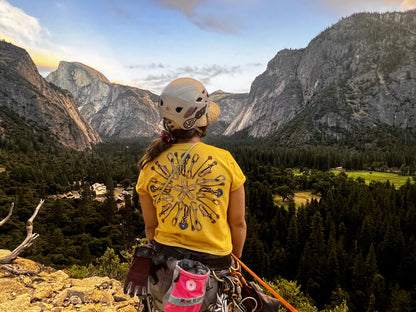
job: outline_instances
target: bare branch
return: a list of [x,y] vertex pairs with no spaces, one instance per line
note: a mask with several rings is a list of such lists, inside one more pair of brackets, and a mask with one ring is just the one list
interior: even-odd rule
[[38,271],[28,270],[20,270],[16,269],[10,264],[3,264],[0,268],[11,273],[15,275],[38,275],[42,270],[42,268],[40,266]]
[[12,203],[8,214],[5,219],[3,219],[0,223],[0,227],[7,222],[10,217],[11,217],[12,213],[13,213],[14,203]]
[[32,216],[27,221],[26,225],[27,235],[24,241],[9,254],[6,256],[2,258],[0,258],[0,264],[7,264],[11,263],[14,259],[16,259],[19,254],[31,246],[36,238],[38,237],[38,233],[33,233],[33,221],[37,215],[41,206],[43,205],[44,201],[45,200],[41,200]]

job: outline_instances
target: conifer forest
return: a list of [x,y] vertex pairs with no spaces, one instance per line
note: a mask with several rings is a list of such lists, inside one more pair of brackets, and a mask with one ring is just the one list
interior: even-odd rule
[[[301,289],[320,310],[336,305],[345,300],[349,311],[413,311],[416,304],[416,186],[412,177],[400,188],[389,182],[365,182],[361,179],[351,179],[343,172],[336,175],[327,169],[339,166],[352,170],[364,169],[395,168],[407,175],[414,176],[416,165],[415,148],[403,146],[395,149],[366,151],[336,146],[287,148],[267,145],[257,142],[208,139],[207,143],[230,150],[246,175],[246,216],[248,232],[242,260],[258,275],[270,281],[280,278],[297,282]],[[139,173],[138,163],[151,139],[132,139],[102,143],[90,151],[77,152],[60,147],[46,131],[38,129],[36,137],[28,135],[29,130],[21,127],[13,130],[17,135],[0,138],[0,221],[7,215],[11,203],[15,202],[15,211],[9,221],[0,228],[0,248],[13,250],[25,237],[25,224],[40,198],[47,199],[34,223],[34,229],[39,235],[32,247],[22,255],[41,263],[59,269],[94,264],[110,247],[119,255],[125,250],[131,250],[139,238],[145,238],[144,225],[136,192],[118,208],[113,193],[115,185],[134,186]],[[292,192],[299,190],[311,190],[320,197],[297,207],[289,198],[281,205],[276,199],[283,186]],[[105,183],[107,192],[103,201],[96,201],[90,186],[96,182]],[[76,190],[82,194],[81,198],[65,199],[50,196]]]

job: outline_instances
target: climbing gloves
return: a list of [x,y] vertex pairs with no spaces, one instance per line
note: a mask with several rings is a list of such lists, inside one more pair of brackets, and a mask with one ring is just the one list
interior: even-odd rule
[[132,297],[136,296],[145,296],[149,294],[148,285],[148,279],[149,275],[154,275],[154,266],[152,261],[152,257],[154,254],[154,249],[148,247],[143,246],[139,247],[136,247],[134,254],[133,259],[130,266],[124,286],[124,293],[128,294]]

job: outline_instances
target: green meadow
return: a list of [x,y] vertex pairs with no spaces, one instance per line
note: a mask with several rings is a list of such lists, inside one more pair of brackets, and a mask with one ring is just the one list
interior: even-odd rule
[[367,171],[344,171],[330,170],[335,174],[339,174],[340,172],[344,172],[348,177],[354,179],[361,178],[365,180],[365,183],[369,184],[371,181],[380,182],[384,183],[388,181],[392,184],[397,188],[405,184],[409,178],[412,183],[416,182],[415,181],[412,176],[403,176],[398,174],[385,172]]

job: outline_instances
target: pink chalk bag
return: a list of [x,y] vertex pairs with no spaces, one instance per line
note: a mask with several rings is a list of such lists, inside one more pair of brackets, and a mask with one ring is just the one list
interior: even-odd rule
[[197,312],[200,310],[205,294],[206,288],[206,284],[210,274],[209,268],[197,261],[186,259],[178,260],[173,274],[173,282],[169,289],[162,299],[165,307],[165,312]]

